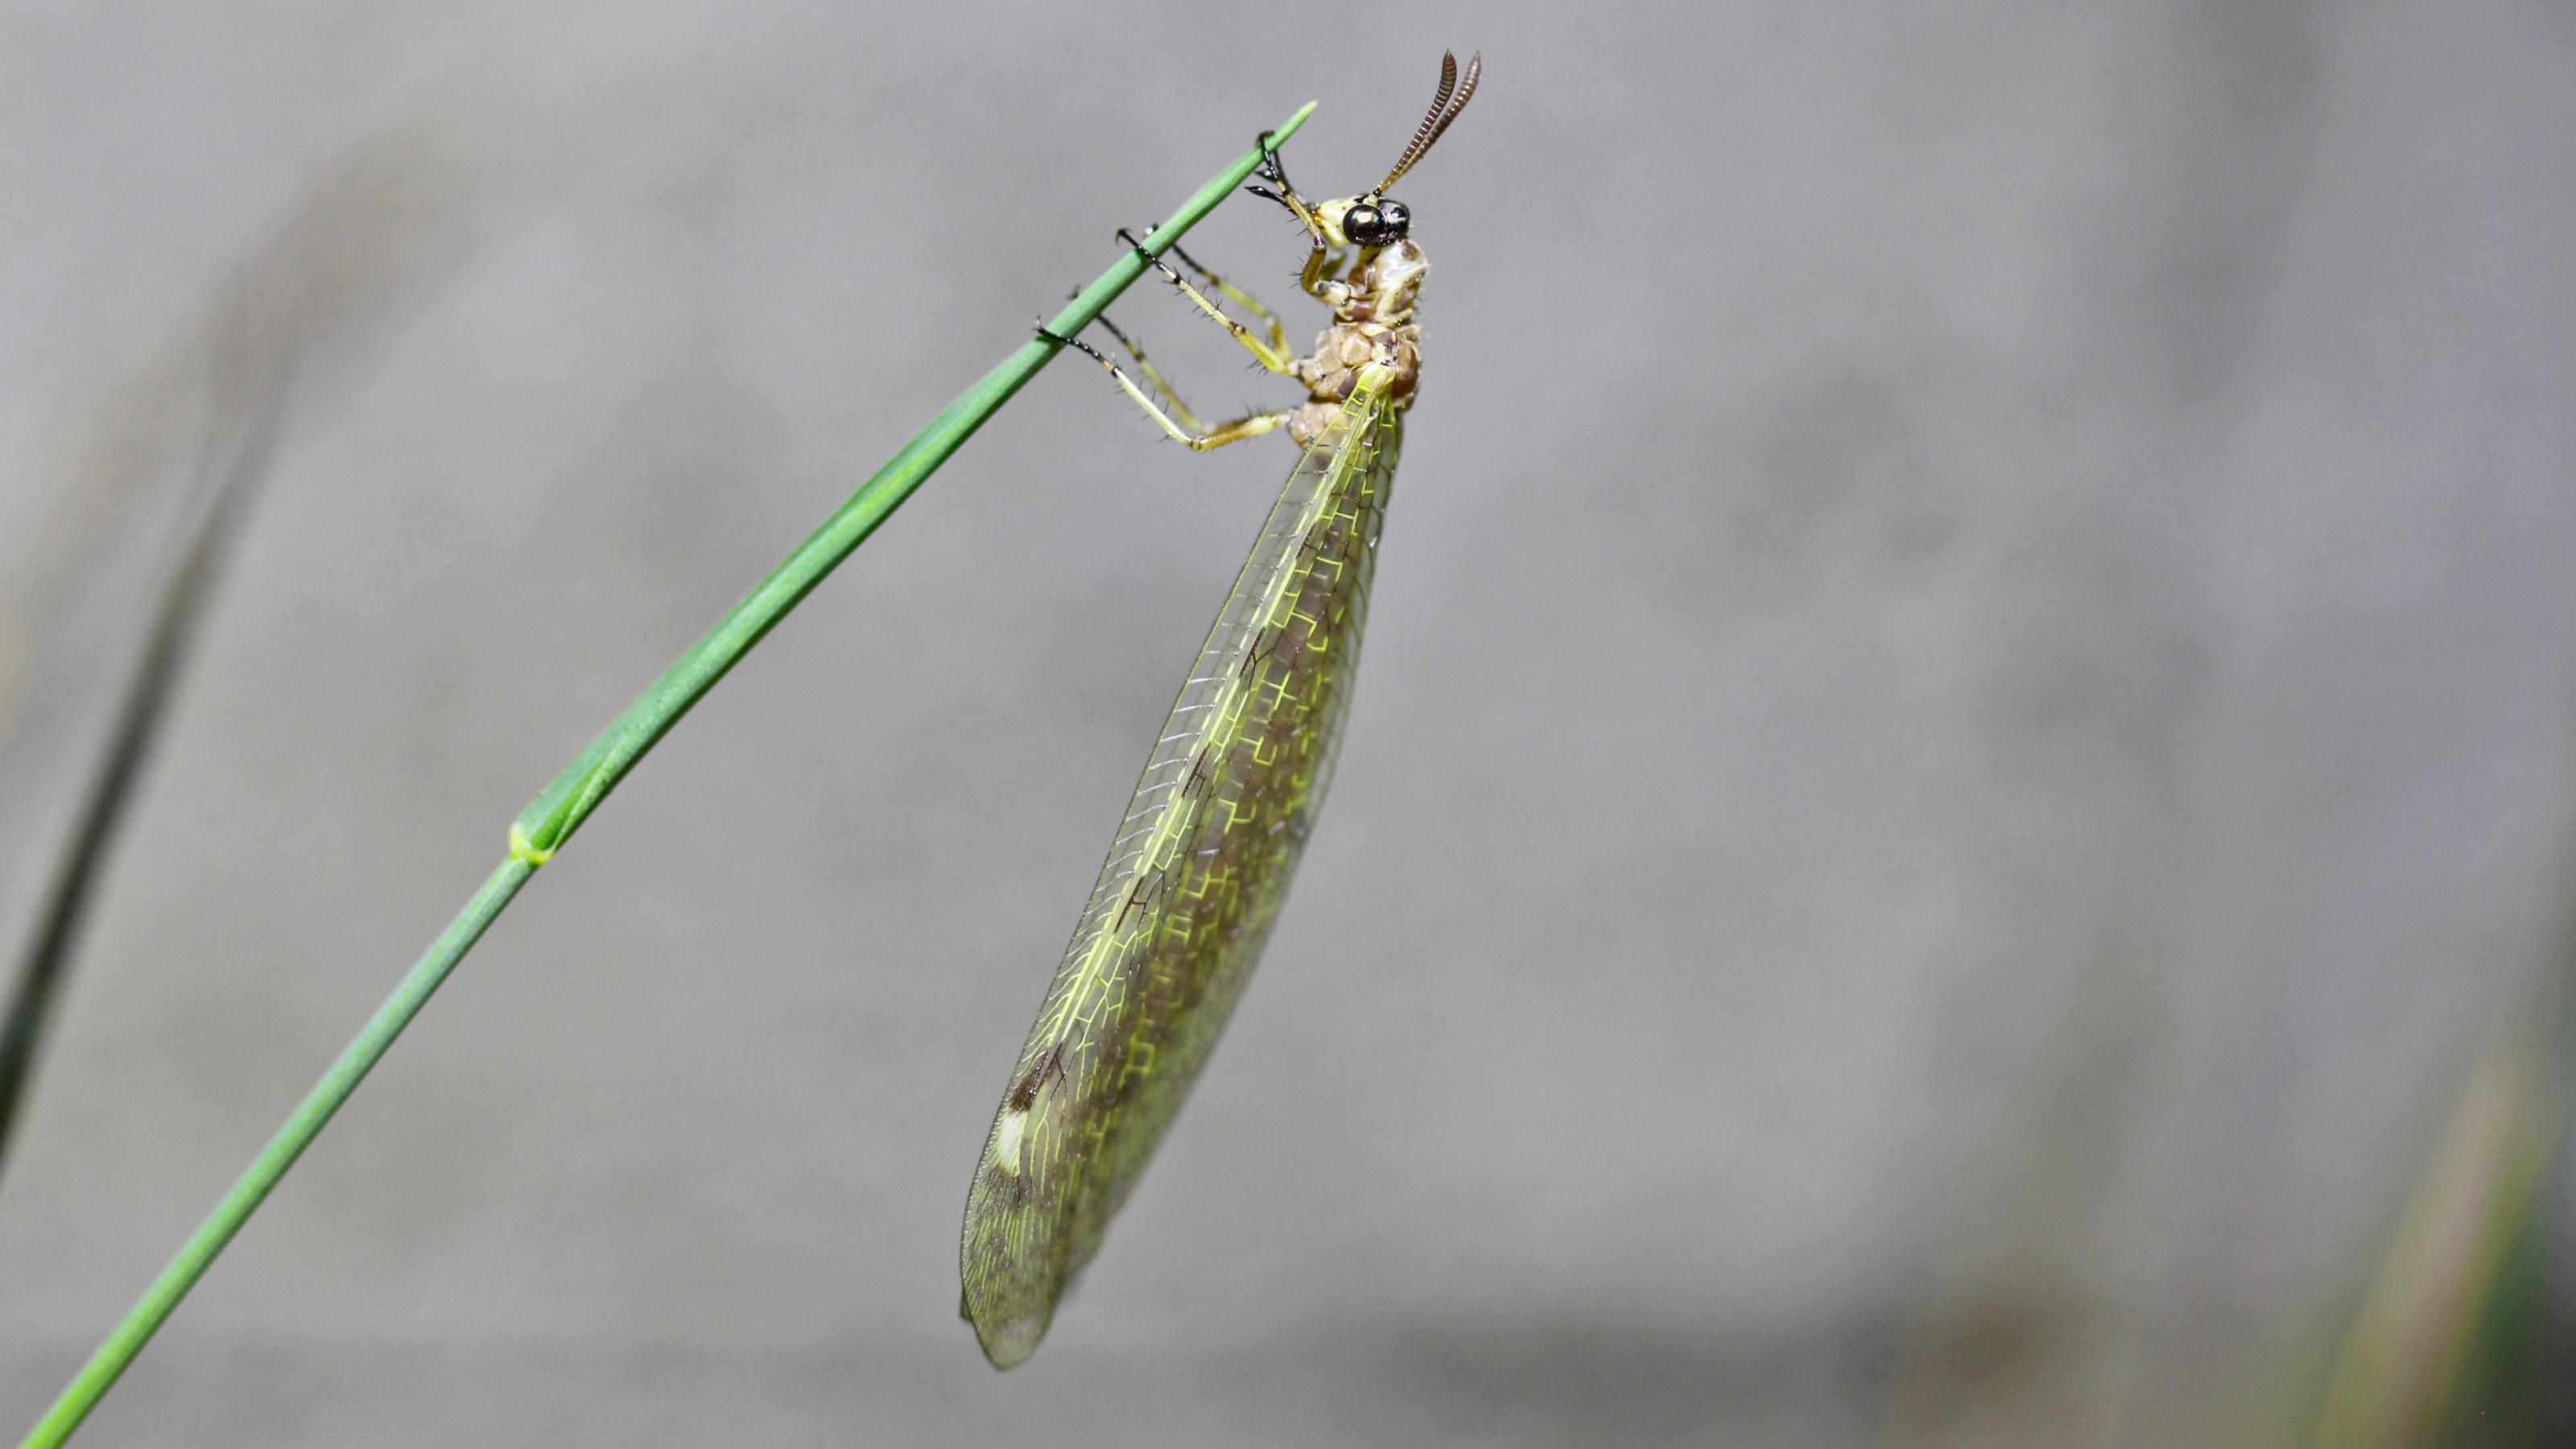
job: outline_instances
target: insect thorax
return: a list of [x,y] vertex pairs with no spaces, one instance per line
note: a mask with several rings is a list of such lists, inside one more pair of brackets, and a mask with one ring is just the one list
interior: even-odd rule
[[1420,329],[1414,318],[1427,260],[1418,246],[1407,238],[1381,249],[1349,281],[1327,284],[1324,294],[1336,317],[1319,335],[1314,353],[1300,364],[1299,377],[1310,389],[1311,400],[1291,423],[1290,432],[1301,445],[1311,446],[1326,431],[1335,413],[1355,390],[1361,369],[1373,363],[1385,367],[1392,376],[1384,392],[1393,406],[1401,410],[1412,402],[1418,380]]

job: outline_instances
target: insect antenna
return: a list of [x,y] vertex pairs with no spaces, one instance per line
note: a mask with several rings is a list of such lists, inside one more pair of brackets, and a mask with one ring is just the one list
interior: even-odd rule
[[1439,86],[1430,107],[1413,138],[1387,176],[1371,194],[1382,195],[1428,152],[1472,97],[1480,76],[1481,54],[1472,55],[1463,77],[1459,76],[1453,52],[1444,52]]

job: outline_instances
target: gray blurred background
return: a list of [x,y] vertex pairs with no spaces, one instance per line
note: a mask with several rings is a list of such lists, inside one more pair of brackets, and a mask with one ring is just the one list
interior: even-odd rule
[[[1083,366],[1049,369],[672,736],[507,916],[91,1421],[95,1444],[2153,1444],[2213,1442],[2333,1349],[2480,1051],[2544,1003],[2576,781],[2576,13],[2561,3],[2186,3],[971,7],[24,4],[0,7],[0,556],[16,680],[0,801],[18,910],[138,618],[138,568],[170,497],[274,409],[261,493],[99,898],[0,1197],[1,1429],[28,1423],[499,854],[510,816],[603,722],[915,428],[1264,128],[1321,99],[1289,167],[1310,194],[1364,189],[1411,133],[1445,46],[1486,58],[1476,104],[1402,189],[1430,257],[1426,359],[1337,791],[1255,987],[1160,1159],[1034,1361],[997,1377],[956,1318],[955,1231],[981,1134],[1157,724],[1291,458],[1284,443],[1189,455]],[[1112,309],[1209,414],[1285,395],[1157,285]],[[1298,233],[1269,205],[1238,199],[1188,244],[1311,330]]]

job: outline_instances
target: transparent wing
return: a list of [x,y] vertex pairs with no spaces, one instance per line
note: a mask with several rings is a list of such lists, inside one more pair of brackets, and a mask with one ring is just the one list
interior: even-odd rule
[[1068,1280],[1088,1261],[1198,1074],[1261,952],[1327,787],[1350,696],[1377,542],[1401,443],[1401,416],[1377,390],[1358,391],[1292,473],[1208,637],[1148,762],[1103,870],[1025,1046],[971,1188],[962,1249],[964,1311],[994,1363],[1007,1368],[1034,1349]]

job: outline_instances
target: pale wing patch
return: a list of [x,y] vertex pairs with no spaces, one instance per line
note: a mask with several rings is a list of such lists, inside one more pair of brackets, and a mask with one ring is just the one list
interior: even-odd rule
[[996,1127],[991,1152],[992,1164],[1004,1173],[1016,1177],[1022,1171],[1022,1148],[1026,1134],[1029,1115],[1028,1109],[1012,1109],[1004,1112]]

